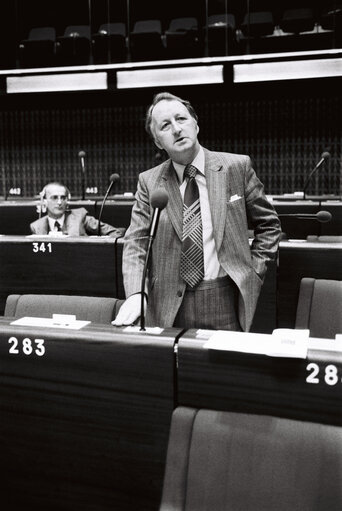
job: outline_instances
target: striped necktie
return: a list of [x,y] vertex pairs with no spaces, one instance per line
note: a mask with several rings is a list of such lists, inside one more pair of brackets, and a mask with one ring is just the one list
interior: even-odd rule
[[197,168],[191,165],[186,165],[184,172],[184,176],[188,178],[188,182],[185,190],[183,208],[183,224],[182,247],[180,271],[180,275],[190,287],[194,287],[204,278],[204,262],[203,249],[202,226],[199,192],[197,183],[195,177],[197,172]]

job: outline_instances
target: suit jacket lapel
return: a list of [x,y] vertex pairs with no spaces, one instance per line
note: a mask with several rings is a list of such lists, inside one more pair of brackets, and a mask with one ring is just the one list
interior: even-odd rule
[[226,217],[227,203],[227,173],[222,171],[222,162],[215,154],[205,149],[205,170],[209,201],[212,219],[214,237],[217,253],[220,249],[223,237]]
[[179,184],[176,175],[176,173],[171,161],[166,161],[162,174],[162,178],[165,183],[165,189],[168,194],[169,198],[168,203],[166,209],[169,216],[171,222],[180,240],[182,239],[183,221],[183,204],[181,196],[179,189]]

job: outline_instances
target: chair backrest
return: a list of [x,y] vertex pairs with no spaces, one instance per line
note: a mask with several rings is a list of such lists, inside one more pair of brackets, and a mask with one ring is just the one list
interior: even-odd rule
[[55,41],[56,39],[56,32],[55,28],[51,27],[35,27],[37,28],[32,28],[29,32],[28,38],[29,40],[40,41],[46,41],[44,40]]
[[75,26],[70,26],[66,27],[64,34],[65,37],[71,37],[76,35],[77,33],[77,37],[81,37],[89,39],[90,39],[91,34],[89,25],[79,25]]
[[296,314],[295,328],[302,329],[310,329],[310,337],[331,338],[335,338],[336,333],[342,333],[342,281],[308,278],[303,278],[300,284],[300,288]]
[[77,320],[93,321],[91,322],[109,324],[116,315],[123,301],[116,298],[80,296],[60,295],[38,295],[33,294],[17,295],[12,294],[7,297],[4,315],[14,317],[34,316],[38,317],[51,318],[54,313],[59,314],[69,314],[76,315]]
[[143,20],[137,21],[134,25],[133,33],[154,33],[161,34],[162,31],[161,22],[160,20],[155,19],[153,20]]
[[177,407],[173,413],[170,432],[162,498],[160,511],[220,511],[224,510],[287,511],[342,509],[341,479],[342,475],[342,428],[334,426],[267,416],[182,407]]
[[168,31],[173,31],[177,32],[178,31],[184,31],[193,30],[198,28],[198,23],[196,19],[197,18],[189,17],[185,17],[183,18],[175,18],[170,21],[170,23]]
[[222,14],[210,15],[208,18],[208,27],[212,28],[217,27],[227,26],[233,28],[231,29],[235,29],[236,24],[235,20],[235,16],[232,14],[226,13],[228,14]]
[[126,26],[124,23],[120,22],[115,22],[117,23],[109,23],[101,24],[99,28],[98,33],[101,33],[111,35],[120,35],[125,37],[126,35]]

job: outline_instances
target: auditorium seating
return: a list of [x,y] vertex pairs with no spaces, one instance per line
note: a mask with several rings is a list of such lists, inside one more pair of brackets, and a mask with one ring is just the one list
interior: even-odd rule
[[300,329],[310,329],[310,337],[335,338],[335,334],[342,333],[342,281],[308,278],[303,278],[300,284],[300,288],[296,316],[295,328]]
[[114,23],[106,23],[99,26],[98,32],[92,35],[93,55],[95,64],[103,63],[118,62],[124,62],[126,59],[126,25],[122,22],[118,22]]
[[182,18],[175,18],[171,20],[168,28],[165,32],[165,36],[167,56],[170,58],[178,58],[195,57],[200,55],[199,48],[199,42],[198,23],[196,17],[184,17]]
[[226,14],[219,14],[208,16],[208,45],[209,55],[213,56],[224,55],[233,55],[236,51],[236,34],[235,36],[236,24],[235,15],[230,13]]
[[162,38],[162,28],[161,21],[156,19],[151,19],[147,20],[141,20],[135,22],[133,30],[130,35],[130,44],[131,56],[133,60],[158,60],[165,56],[164,53],[164,48]]
[[23,317],[27,316],[51,318],[53,314],[63,314],[76,315],[76,320],[84,320],[99,323],[104,323],[109,324],[116,316],[123,301],[116,298],[98,297],[82,296],[29,294],[22,295],[14,294],[7,297],[4,316],[11,317]]
[[337,510],[342,508],[341,476],[342,432],[340,427],[275,417],[186,407],[177,407],[173,413],[168,448],[162,500],[159,511],[239,511],[290,511],[318,511]]
[[52,66],[55,62],[55,55],[56,31],[54,27],[35,27],[30,30],[27,39],[23,39],[20,43],[19,48],[20,60],[22,67]]
[[57,38],[56,49],[57,57],[59,65],[77,65],[88,64],[89,62],[91,46],[91,40],[90,27],[87,25],[70,25],[65,28],[64,35]]

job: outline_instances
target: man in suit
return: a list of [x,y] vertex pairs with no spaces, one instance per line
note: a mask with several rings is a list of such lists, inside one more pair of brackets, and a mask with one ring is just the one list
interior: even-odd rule
[[[42,234],[78,236],[97,235],[98,231],[98,220],[88,214],[88,211],[84,208],[68,209],[68,201],[70,197],[70,193],[66,186],[57,182],[51,182],[46,185],[41,193],[42,200],[44,209],[47,211],[47,215],[30,224],[30,229],[33,234]],[[101,222],[101,235],[115,237],[119,237],[123,235],[123,230]]]
[[[204,328],[248,331],[251,326],[268,261],[276,257],[281,230],[276,212],[265,196],[262,184],[256,176],[248,156],[228,153],[212,152],[200,146],[197,136],[199,131],[196,113],[189,102],[168,93],[159,93],[155,98],[147,113],[146,127],[157,147],[166,151],[170,159],[156,167],[140,174],[130,225],[126,233],[123,257],[123,271],[126,300],[113,324],[118,326],[134,323],[140,315],[141,281],[146,253],[146,241],[153,212],[150,202],[151,195],[160,188],[166,191],[169,198],[167,206],[161,211],[158,229],[153,244],[148,276],[146,325],[165,327]],[[195,270],[186,273],[191,252],[196,252]],[[254,228],[254,240],[249,245],[248,225]],[[183,218],[187,221],[190,213],[190,224],[183,224]],[[193,231],[189,233],[189,226],[192,222]],[[200,208],[201,222],[197,219]]]

